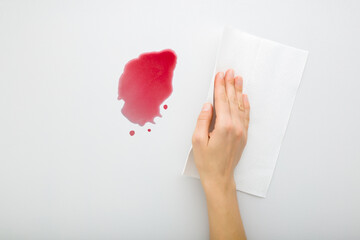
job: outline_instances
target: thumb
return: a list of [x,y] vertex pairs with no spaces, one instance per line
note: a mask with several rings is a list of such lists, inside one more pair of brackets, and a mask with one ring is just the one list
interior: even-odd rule
[[193,144],[200,144],[207,143],[208,140],[209,128],[211,122],[212,116],[212,104],[210,103],[205,103],[203,106],[201,111],[198,117],[195,130],[193,136],[192,140]]

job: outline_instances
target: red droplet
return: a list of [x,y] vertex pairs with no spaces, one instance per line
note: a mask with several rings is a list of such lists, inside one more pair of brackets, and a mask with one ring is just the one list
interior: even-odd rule
[[135,132],[136,131],[132,130],[129,132],[132,137],[135,133]]
[[148,129],[148,132],[151,132],[151,129]]
[[173,72],[175,68],[177,58],[175,54],[172,50],[168,49],[158,52],[154,52],[141,54],[139,57],[128,62],[125,66],[124,71],[119,80],[118,93],[118,100],[123,99],[125,103],[122,109],[122,113],[128,120],[141,126],[142,126],[147,122],[155,123],[153,119],[157,116],[161,117],[160,112],[160,105],[172,94],[172,82]]
[[162,107],[166,110],[168,107],[169,106],[165,105]]

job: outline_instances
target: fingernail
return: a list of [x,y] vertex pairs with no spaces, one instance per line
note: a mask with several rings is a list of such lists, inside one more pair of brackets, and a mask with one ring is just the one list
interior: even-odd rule
[[223,72],[219,72],[219,76],[220,78],[224,78],[224,73]]
[[202,111],[209,111],[211,107],[210,104],[211,103],[205,103],[202,108]]
[[230,78],[231,76],[233,79],[234,75],[234,70],[233,69],[229,69]]
[[236,78],[235,82],[236,86],[241,87],[242,87],[243,83],[243,79],[241,78]]

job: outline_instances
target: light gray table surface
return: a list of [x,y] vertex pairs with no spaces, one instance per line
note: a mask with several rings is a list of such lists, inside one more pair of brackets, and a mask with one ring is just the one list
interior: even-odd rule
[[[309,56],[266,200],[238,192],[238,200],[248,239],[360,239],[360,77],[360,1],[219,1],[27,1],[0,0],[0,239],[209,239],[205,198],[199,180],[181,176],[197,115],[206,97],[214,63],[219,34],[223,26],[230,25],[255,35],[309,51]],[[135,126],[126,120],[121,113],[122,102],[117,100],[117,82],[126,62],[144,52],[172,48],[179,57],[173,80],[174,93],[165,102],[170,108],[161,111],[163,118],[156,118],[156,125],[148,124],[143,128]],[[131,138],[128,133],[133,128],[137,133]],[[151,134],[146,131],[148,126],[152,128]]]

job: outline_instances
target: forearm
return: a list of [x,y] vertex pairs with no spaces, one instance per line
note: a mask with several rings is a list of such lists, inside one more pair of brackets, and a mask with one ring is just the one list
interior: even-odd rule
[[235,184],[233,181],[225,186],[217,186],[217,184],[211,184],[207,183],[203,184],[206,196],[209,219],[210,235],[210,239],[214,240],[221,239],[246,239],[245,233],[240,214],[238,206]]

